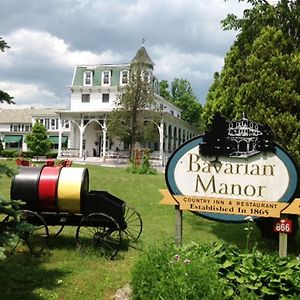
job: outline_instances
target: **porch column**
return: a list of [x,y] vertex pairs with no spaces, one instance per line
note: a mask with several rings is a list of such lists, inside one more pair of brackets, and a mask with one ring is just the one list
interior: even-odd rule
[[103,160],[104,161],[105,161],[106,155],[106,137],[107,133],[106,118],[104,118],[103,121],[103,127],[102,129],[103,133],[102,146],[103,154],[102,152]]
[[176,127],[176,131],[175,142],[175,149],[177,149],[179,145],[179,129],[180,128]]
[[81,118],[79,130],[80,134],[80,138],[79,153],[79,157],[82,158],[83,156],[83,141],[84,125],[84,121],[82,117]]
[[164,166],[164,152],[163,148],[164,142],[164,126],[163,117],[161,117],[160,125],[158,129],[159,129],[160,140],[159,151],[159,155],[160,165],[163,166]]
[[171,126],[172,137],[171,138],[171,149],[170,149],[172,153],[175,149],[175,126]]
[[166,124],[166,128],[167,134],[165,144],[165,151],[167,154],[168,156],[169,148],[169,140],[170,138],[169,125]]
[[61,157],[62,143],[62,129],[63,125],[62,127],[63,120],[61,119],[61,115],[58,121],[59,136],[58,139],[58,157]]

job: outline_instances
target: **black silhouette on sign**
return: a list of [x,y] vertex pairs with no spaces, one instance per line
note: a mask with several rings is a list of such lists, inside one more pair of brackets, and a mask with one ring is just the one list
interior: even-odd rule
[[250,157],[261,152],[274,152],[275,150],[273,133],[268,125],[262,124],[248,120],[244,115],[240,121],[228,121],[218,113],[214,117],[209,131],[205,132],[203,138],[203,142],[200,146],[200,153],[205,156],[218,156],[222,155],[224,156],[245,158]]

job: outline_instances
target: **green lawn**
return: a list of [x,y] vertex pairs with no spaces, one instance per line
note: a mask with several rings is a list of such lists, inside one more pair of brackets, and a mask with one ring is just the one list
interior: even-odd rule
[[[60,236],[53,238],[50,242],[50,249],[40,258],[33,257],[26,251],[19,252],[5,261],[0,263],[0,284],[1,288],[0,299],[62,299],[66,300],[83,299],[111,299],[117,289],[130,281],[130,272],[131,268],[143,249],[155,241],[166,240],[174,241],[175,221],[174,207],[159,205],[161,198],[159,190],[166,188],[164,174],[152,175],[139,175],[129,174],[120,168],[108,168],[89,165],[90,183],[90,189],[107,191],[125,201],[136,209],[141,214],[144,226],[142,235],[138,246],[139,250],[131,248],[118,254],[115,260],[111,261],[96,254],[85,257],[81,256],[75,245],[75,235],[76,227],[67,227]],[[237,245],[244,249],[246,245],[246,237],[243,224],[231,224],[211,221],[200,217],[188,212],[183,212],[183,244],[193,241],[200,243],[211,241],[222,241]],[[1,195],[9,199],[11,179],[5,176],[0,177]],[[266,244],[261,239],[256,228],[251,237],[250,247],[256,243],[263,248]],[[1,161],[12,167],[16,168],[14,161]]]

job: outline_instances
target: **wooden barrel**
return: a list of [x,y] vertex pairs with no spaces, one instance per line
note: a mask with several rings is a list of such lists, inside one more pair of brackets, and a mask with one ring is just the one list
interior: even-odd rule
[[66,168],[62,168],[59,176],[57,192],[57,204],[58,210],[62,212],[64,211],[72,213],[81,213],[82,204],[85,199],[85,195],[88,191],[89,185],[89,174],[87,168],[75,168],[70,167]]
[[13,178],[11,186],[11,200],[23,200],[26,204],[21,208],[28,209],[34,211],[38,211],[38,188],[40,176],[43,167],[35,167],[28,166],[24,167],[20,167],[17,174]]
[[38,210],[41,211],[57,211],[57,189],[60,172],[62,167],[45,166],[42,171],[40,176],[38,188],[38,193],[39,197],[38,204]]

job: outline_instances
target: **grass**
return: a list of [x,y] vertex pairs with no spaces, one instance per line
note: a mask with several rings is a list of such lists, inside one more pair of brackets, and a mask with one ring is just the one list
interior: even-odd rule
[[[175,215],[173,207],[160,205],[161,196],[158,189],[166,188],[164,174],[152,175],[138,175],[126,173],[124,169],[102,167],[89,165],[90,183],[90,189],[107,191],[125,201],[128,205],[132,206],[141,214],[144,226],[138,247],[140,250],[130,248],[119,253],[114,261],[109,260],[94,253],[85,258],[81,256],[75,245],[75,235],[76,227],[69,226],[63,230],[62,234],[50,241],[50,248],[39,258],[33,257],[26,251],[19,252],[15,255],[0,263],[0,282],[1,290],[0,299],[26,299],[30,300],[47,299],[73,300],[80,299],[112,299],[115,291],[126,283],[130,281],[130,272],[133,265],[143,250],[155,241],[165,239],[174,240],[175,224]],[[246,244],[246,236],[244,230],[244,224],[231,224],[212,221],[184,211],[183,216],[183,244],[193,241],[200,243],[211,241],[222,241],[234,244],[244,249]],[[0,179],[0,195],[9,200],[11,179],[3,175]],[[261,249],[267,245],[261,239],[258,230],[254,228],[250,248],[256,241]],[[9,166],[15,168],[15,161],[2,161]]]

